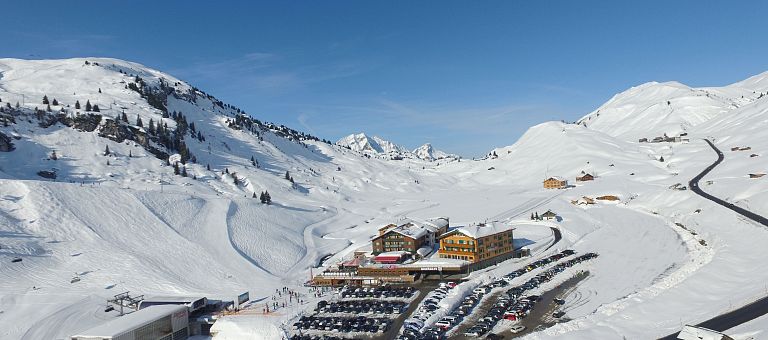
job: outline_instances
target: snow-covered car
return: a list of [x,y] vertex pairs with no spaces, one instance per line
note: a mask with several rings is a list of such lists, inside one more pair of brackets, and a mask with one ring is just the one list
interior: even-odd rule
[[510,328],[510,331],[515,334],[519,333],[525,330],[526,328],[525,326],[519,325],[515,325]]

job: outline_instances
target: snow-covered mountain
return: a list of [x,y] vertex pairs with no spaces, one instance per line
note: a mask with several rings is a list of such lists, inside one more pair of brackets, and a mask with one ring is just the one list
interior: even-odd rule
[[623,139],[634,140],[664,135],[675,136],[688,131],[698,125],[742,106],[750,104],[768,93],[768,74],[764,73],[743,81],[722,87],[692,88],[678,82],[650,82],[632,88],[616,95],[596,110],[581,118],[578,123],[588,127]]
[[351,150],[359,152],[381,154],[398,153],[402,151],[402,148],[391,142],[382,139],[376,136],[372,137],[367,136],[365,133],[360,133],[356,134],[351,134],[337,141],[336,144],[345,147],[347,147]]
[[349,135],[337,141],[337,145],[348,148],[351,150],[367,154],[371,154],[389,157],[390,159],[415,158],[427,161],[432,161],[449,158],[454,159],[460,158],[458,156],[434,149],[429,142],[411,151],[404,147],[384,139],[377,136],[370,137],[363,133]]
[[[450,217],[452,226],[480,221],[520,222],[533,212],[552,210],[562,219],[515,231],[515,239],[524,240],[536,259],[570,247],[579,252],[599,252],[601,257],[578,269],[590,274],[565,296],[568,319],[530,336],[540,339],[657,338],[763,295],[768,268],[759,244],[768,243],[768,231],[686,190],[669,189],[691,178],[717,158],[702,138],[711,138],[727,154],[724,162],[702,181],[702,188],[737,205],[768,215],[768,177],[752,178],[747,174],[768,172],[763,159],[768,149],[768,88],[764,74],[725,87],[693,89],[678,83],[651,83],[624,91],[576,124],[548,122],[530,128],[518,141],[492,151],[496,156],[477,161],[425,162],[415,157],[438,159],[445,155],[427,145],[411,152],[381,139],[358,134],[334,144],[284,126],[264,122],[168,74],[134,63],[104,57],[39,61],[0,59],[0,334],[2,339],[61,339],[116,316],[103,310],[105,299],[123,291],[149,295],[200,295],[223,299],[248,289],[253,300],[269,301],[276,289],[287,286],[306,295],[306,305],[293,304],[266,317],[257,312],[224,318],[219,326],[278,340],[298,313],[312,310],[317,300],[303,284],[311,274],[368,246],[378,227],[407,218]],[[465,280],[469,286],[524,266],[532,260],[526,258],[475,271]],[[684,132],[689,142],[638,143],[637,138]],[[576,186],[563,190],[542,189],[542,180],[550,176],[562,176]],[[619,202],[581,205],[579,199],[604,195],[617,195]],[[394,162],[388,157],[361,157],[361,153],[379,155],[398,152],[413,155],[414,161]],[[253,196],[268,190],[273,204],[263,204]],[[574,183],[575,177],[587,172],[596,176],[594,181]],[[559,229],[563,238],[555,244],[551,227]]]
[[458,158],[458,156],[434,149],[430,143],[425,143],[425,144],[413,150],[412,153],[421,159],[431,161],[450,158]]

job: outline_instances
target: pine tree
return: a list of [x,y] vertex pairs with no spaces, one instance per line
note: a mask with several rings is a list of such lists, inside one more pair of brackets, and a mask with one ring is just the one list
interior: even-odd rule
[[96,103],[93,107],[93,111],[96,112],[100,112],[100,109],[98,105]]
[[60,105],[59,104],[56,98],[54,98],[52,102],[52,105],[56,106]]
[[92,106],[89,101],[88,99],[85,107],[85,111],[88,112],[90,112],[92,110]]
[[99,87],[98,92],[98,93],[102,93],[102,91]]
[[208,163],[206,167],[208,171],[211,171],[210,165]]
[[127,123],[128,121],[127,115],[124,110],[122,113],[122,117],[121,118],[123,122]]
[[265,191],[264,196],[265,194],[265,203],[267,204],[271,204],[271,197],[269,193],[267,192],[269,191]]
[[137,116],[136,125],[140,127],[143,127],[143,123],[140,116],[137,113]]
[[44,95],[43,99],[42,100],[42,104],[49,104],[49,100],[47,96],[48,95]]
[[132,158],[132,153],[130,149],[129,152],[129,158]]
[[537,220],[541,220],[541,219],[538,214],[538,212],[536,212],[535,215],[535,219]]
[[253,191],[252,198],[257,198],[255,191],[254,193]]
[[535,218],[534,219],[534,215],[535,214],[531,213],[530,220],[534,220]]
[[183,177],[187,177],[188,175],[186,168],[186,166],[184,166],[183,168],[182,166],[182,170],[181,174]]
[[77,110],[81,109],[81,105],[80,105],[79,101],[80,100],[76,101],[75,105],[75,109],[79,109]]
[[179,166],[178,167],[178,162],[174,162],[173,166],[174,170],[174,174],[177,175],[181,174],[180,173]]
[[108,145],[105,148],[104,156],[105,154],[105,156],[110,155],[110,151]]
[[260,201],[262,204],[266,203],[264,192],[261,192],[259,196]]
[[108,165],[109,167],[110,163],[109,160],[107,160],[106,165]]
[[664,162],[665,161],[663,156],[661,156],[659,160],[660,162]]
[[228,175],[229,173],[228,168],[225,168],[225,171]]
[[52,112],[50,104],[48,104],[46,110],[48,112]]

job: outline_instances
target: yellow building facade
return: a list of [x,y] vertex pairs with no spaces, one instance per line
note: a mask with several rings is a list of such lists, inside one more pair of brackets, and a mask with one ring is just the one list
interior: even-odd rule
[[498,256],[514,252],[513,232],[514,228],[494,227],[486,227],[482,224],[481,227],[471,228],[459,228],[449,232],[440,237],[439,258],[446,258],[464,260],[473,263],[489,259]]

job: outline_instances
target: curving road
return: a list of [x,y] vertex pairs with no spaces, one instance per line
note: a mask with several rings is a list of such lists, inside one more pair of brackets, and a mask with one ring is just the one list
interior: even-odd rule
[[717,154],[718,158],[714,163],[706,168],[698,175],[689,181],[689,188],[699,195],[725,207],[749,219],[768,227],[768,218],[759,215],[718,198],[703,191],[699,186],[699,181],[724,160],[724,154],[709,140],[705,139],[705,140]]
[[[729,312],[705,321],[696,325],[697,326],[717,331],[722,332],[768,313],[768,296]],[[724,160],[724,155],[710,140],[704,139],[718,155],[718,159],[699,174],[689,181],[689,186],[693,192],[703,197],[727,208],[749,219],[768,227],[768,219],[764,217],[725,201],[703,191],[699,186],[699,181]],[[659,339],[668,340],[677,339],[678,332]]]

